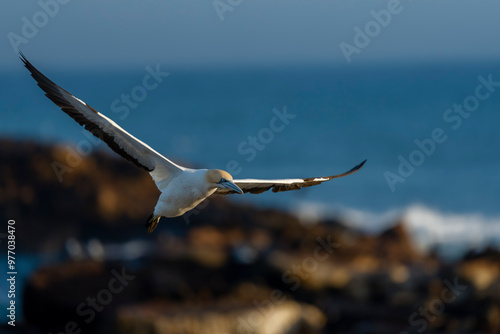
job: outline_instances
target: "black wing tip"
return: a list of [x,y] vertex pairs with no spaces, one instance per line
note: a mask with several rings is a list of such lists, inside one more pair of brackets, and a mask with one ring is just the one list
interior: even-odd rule
[[31,64],[24,54],[20,50],[19,52],[19,57],[32,76],[40,87],[47,93],[48,93],[47,89],[42,85],[54,86],[58,86],[54,83],[39,71],[35,67],[35,66]]
[[[352,168],[348,171],[344,173],[327,177],[329,180],[346,176],[350,175],[357,172],[358,171],[364,166],[367,161],[367,159],[366,159],[360,163]],[[309,181],[315,179],[313,178],[307,178],[309,179],[304,179],[304,181]]]
[[19,51],[19,57],[23,63],[25,67],[29,69],[30,66],[33,66],[28,60],[22,51]]
[[365,159],[365,160],[353,168],[352,170],[358,170],[362,168],[365,164],[367,161],[367,159]]
[[356,172],[362,168],[365,164],[367,161],[367,159],[366,159],[360,163],[352,168],[352,169],[345,173],[344,174],[344,175],[348,175]]
[[[19,55],[25,66],[29,71],[39,87],[44,91],[46,96],[79,124],[82,126],[92,134],[104,142],[115,152],[138,167],[150,172],[154,169],[149,168],[143,165],[135,158],[129,154],[116,143],[113,137],[105,132],[95,124],[90,121],[84,116],[76,110],[74,106],[62,95],[62,91],[70,95],[73,95],[60,87],[35,68],[20,50]],[[96,113],[98,112],[87,104],[85,105]]]

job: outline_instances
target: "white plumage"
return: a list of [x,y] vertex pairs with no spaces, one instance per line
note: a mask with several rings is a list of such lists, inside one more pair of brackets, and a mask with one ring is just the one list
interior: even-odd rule
[[161,217],[177,217],[192,209],[212,194],[255,193],[260,193],[271,189],[275,192],[294,190],[319,184],[326,181],[351,174],[359,170],[364,164],[366,160],[345,173],[323,177],[265,180],[257,179],[246,179],[234,180],[230,174],[222,170],[192,169],[178,165],[166,158],[138,139],[132,136],[113,121],[97,111],[50,80],[40,72],[21,54],[21,58],[25,65],[46,95],[67,114],[97,137],[102,140],[113,150],[129,161],[149,172],[161,193],[153,213],[146,224],[149,233],[156,227]]

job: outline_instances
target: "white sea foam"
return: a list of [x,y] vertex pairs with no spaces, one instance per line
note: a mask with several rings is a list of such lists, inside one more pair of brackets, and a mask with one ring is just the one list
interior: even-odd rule
[[447,213],[419,204],[412,205],[406,208],[390,210],[382,213],[377,213],[349,208],[333,207],[316,203],[303,202],[298,205],[294,205],[292,212],[298,216],[304,223],[312,223],[327,218],[337,219],[348,226],[371,234],[378,233],[399,223],[403,223],[417,248],[423,252],[427,252],[434,249],[445,259],[455,259],[470,250],[480,251],[489,246],[500,249],[500,216],[489,217],[479,213]]
[[445,213],[420,205],[415,205],[408,208],[405,213],[403,220],[414,240],[416,244],[420,249],[427,250],[432,247],[436,247],[441,256],[450,257],[458,256],[469,250],[475,250],[479,251],[489,246],[500,248],[500,217],[488,217],[482,214],[476,213],[467,213],[463,214],[451,213]]

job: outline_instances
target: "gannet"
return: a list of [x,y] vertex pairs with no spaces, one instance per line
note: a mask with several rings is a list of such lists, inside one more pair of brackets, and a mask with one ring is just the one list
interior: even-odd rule
[[20,52],[20,58],[46,96],[72,118],[95,136],[105,142],[112,150],[137,166],[149,172],[161,194],[152,214],[145,224],[149,234],[154,230],[162,217],[177,217],[192,209],[214,193],[220,195],[249,193],[258,194],[270,189],[274,192],[295,190],[320,184],[327,181],[355,173],[363,166],[366,160],[344,173],[332,176],[288,179],[243,179],[235,180],[227,171],[216,169],[193,169],[180,166],[158,153],[149,146],[127,132],[113,121],[53,82],[40,72]]

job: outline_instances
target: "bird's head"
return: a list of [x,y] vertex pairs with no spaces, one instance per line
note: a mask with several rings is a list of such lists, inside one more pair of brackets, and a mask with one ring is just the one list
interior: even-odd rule
[[228,172],[221,170],[216,169],[212,169],[207,171],[205,177],[208,183],[212,186],[216,188],[225,188],[234,191],[243,195],[243,191],[233,182],[233,178]]

